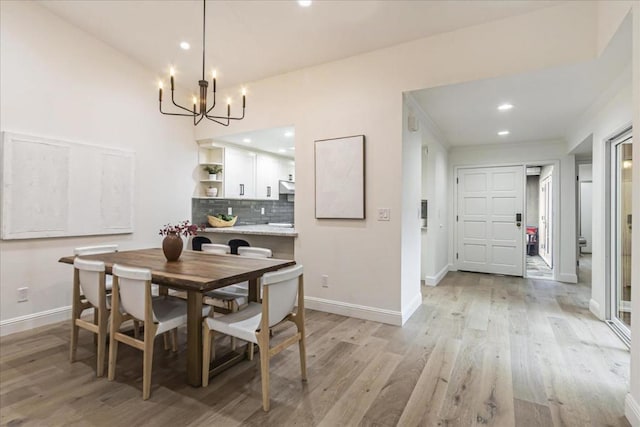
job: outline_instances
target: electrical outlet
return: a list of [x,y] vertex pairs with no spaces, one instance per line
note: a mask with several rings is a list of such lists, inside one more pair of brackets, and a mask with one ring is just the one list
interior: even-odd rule
[[329,287],[328,280],[328,275],[321,275],[321,285],[323,288],[327,288]]
[[390,209],[388,208],[378,208],[377,213],[377,220],[380,221],[390,221]]
[[28,301],[28,287],[22,287],[17,289],[18,295],[18,302],[24,302]]
[[228,207],[227,211],[227,215],[233,215],[233,212],[232,207]]
[[261,209],[261,215],[265,215],[265,209],[263,206]]

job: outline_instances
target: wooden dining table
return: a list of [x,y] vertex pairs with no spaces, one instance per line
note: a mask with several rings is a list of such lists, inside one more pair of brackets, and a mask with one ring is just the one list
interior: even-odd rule
[[[259,295],[258,281],[265,273],[277,270],[288,266],[295,265],[295,261],[269,258],[252,258],[233,255],[221,255],[185,250],[177,261],[168,262],[160,248],[152,248],[82,256],[83,259],[104,261],[107,274],[111,274],[114,264],[150,269],[152,273],[152,283],[187,292],[187,383],[193,386],[200,386],[202,381],[202,314],[203,294],[209,291],[244,281],[249,281],[249,301],[258,301]],[[73,264],[75,256],[60,257],[59,263]]]

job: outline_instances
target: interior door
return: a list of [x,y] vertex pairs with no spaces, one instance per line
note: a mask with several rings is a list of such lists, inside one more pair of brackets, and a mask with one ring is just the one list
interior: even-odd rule
[[459,270],[523,276],[523,245],[524,235],[522,218],[524,198],[523,168],[519,166],[505,167],[470,168],[459,169],[457,179],[457,242],[456,265]]
[[584,181],[580,183],[580,235],[586,239],[586,246],[581,248],[581,253],[592,253],[592,181]]
[[552,261],[552,188],[552,179],[550,174],[541,180],[540,184],[539,213],[540,211],[539,232],[539,254],[541,257],[550,268],[553,268]]

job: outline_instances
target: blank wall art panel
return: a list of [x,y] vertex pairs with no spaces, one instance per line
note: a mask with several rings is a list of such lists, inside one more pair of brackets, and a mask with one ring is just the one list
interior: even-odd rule
[[315,141],[315,190],[316,202],[315,211],[317,219],[365,219],[365,140],[364,135]]
[[133,232],[133,200],[135,156],[133,152],[78,143],[4,132],[2,136],[2,175],[1,217],[2,240],[129,233]]

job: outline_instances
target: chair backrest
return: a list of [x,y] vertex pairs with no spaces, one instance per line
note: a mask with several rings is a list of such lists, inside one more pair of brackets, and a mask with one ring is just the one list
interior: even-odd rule
[[205,243],[207,244],[202,244],[202,248],[201,249],[202,251],[207,253],[222,254],[228,254],[232,251],[229,245],[221,244]]
[[232,239],[228,241],[228,244],[231,248],[231,253],[237,255],[238,253],[238,248],[241,247],[246,247],[251,245],[245,240],[241,239]]
[[257,258],[272,258],[272,251],[266,248],[252,247],[238,247],[238,256]]
[[125,267],[125,266],[114,264],[112,272],[117,281],[120,303],[124,311],[139,320],[145,321],[146,304],[151,305],[151,281],[152,275],[149,269]]
[[268,313],[269,327],[273,326],[283,320],[287,315],[293,311],[298,293],[298,288],[300,277],[303,273],[303,265],[295,265],[295,266],[264,274],[262,278],[262,284],[268,294]]
[[98,254],[109,253],[118,251],[118,244],[113,244],[111,245],[88,246],[82,247],[78,247],[74,249],[74,255],[79,256],[93,255]]
[[105,293],[105,285],[104,280],[105,264],[101,261],[97,261],[85,260],[81,258],[74,258],[74,267],[77,271],[80,288],[82,293],[94,307],[100,307],[100,295]]
[[202,244],[210,244],[211,240],[209,238],[202,236],[194,236],[192,240],[192,249],[195,251],[201,251]]

